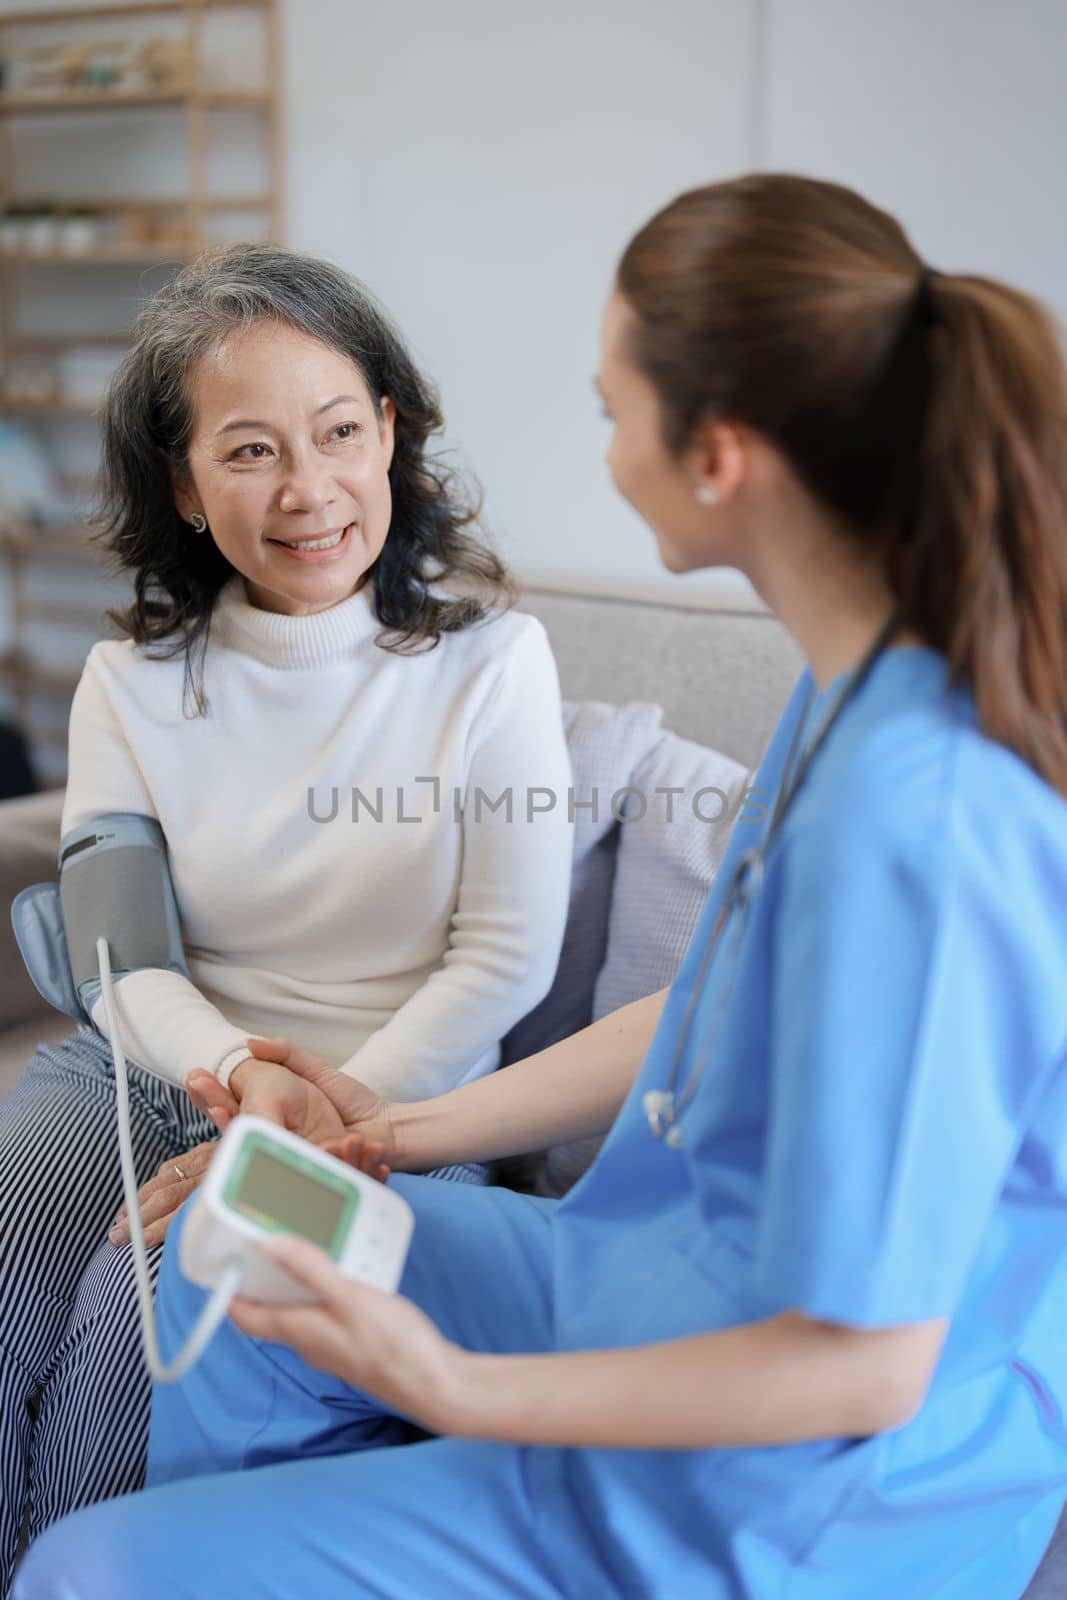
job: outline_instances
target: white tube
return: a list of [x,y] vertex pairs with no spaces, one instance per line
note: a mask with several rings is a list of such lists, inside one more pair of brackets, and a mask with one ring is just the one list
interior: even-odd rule
[[169,1365],[163,1362],[160,1354],[143,1229],[137,1198],[138,1189],[132,1149],[127,1068],[115,1007],[108,946],[105,938],[99,937],[96,947],[107,1028],[115,1066],[120,1160],[127,1216],[134,1259],[144,1353],[152,1378],[158,1383],[169,1383],[177,1380],[196,1362],[225,1316],[239,1285],[241,1267],[239,1262],[231,1263],[209,1299],[183,1347]]

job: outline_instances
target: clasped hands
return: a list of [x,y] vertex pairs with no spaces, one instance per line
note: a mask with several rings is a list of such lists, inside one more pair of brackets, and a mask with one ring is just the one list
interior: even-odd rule
[[[231,1318],[246,1335],[290,1345],[309,1363],[377,1396],[384,1404],[434,1432],[449,1432],[460,1419],[459,1397],[470,1389],[463,1350],[443,1338],[429,1318],[410,1301],[343,1276],[324,1253],[302,1239],[289,1236],[273,1241],[271,1251],[290,1274],[315,1292],[317,1303],[296,1306],[264,1305],[237,1297],[230,1307]],[[345,1162],[384,1183],[395,1148],[388,1104],[364,1085],[282,1039],[249,1039],[250,1057],[234,1070],[227,1088],[208,1072],[194,1070],[185,1082],[188,1094],[221,1133],[238,1112],[259,1114],[316,1143]],[[159,1244],[183,1201],[200,1183],[218,1143],[212,1139],[162,1166],[158,1174],[138,1192],[147,1245]],[[117,1245],[130,1239],[124,1207],[108,1237]]]
[[[282,1038],[249,1040],[250,1055],[234,1069],[227,1088],[208,1072],[194,1069],[185,1082],[188,1095],[221,1132],[239,1112],[259,1115],[296,1133],[383,1182],[388,1177],[392,1140],[387,1104],[364,1085]],[[147,1246],[160,1244],[183,1202],[198,1187],[217,1148],[217,1140],[208,1140],[176,1158],[165,1160],[156,1175],[139,1190],[138,1201]],[[108,1236],[113,1245],[129,1242],[129,1225],[123,1205]]]

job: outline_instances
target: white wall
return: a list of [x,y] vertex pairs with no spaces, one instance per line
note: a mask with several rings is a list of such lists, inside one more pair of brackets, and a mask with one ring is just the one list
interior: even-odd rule
[[1048,301],[1067,318],[1067,204],[1063,176],[1067,161],[1067,4],[1062,0],[770,0],[767,107],[761,165],[801,170],[854,185],[901,219],[927,260],[943,270],[978,271],[1007,279]]
[[333,255],[366,276],[387,301],[443,390],[451,435],[486,484],[488,518],[521,569],[609,578],[627,583],[677,584],[659,569],[647,532],[613,494],[601,461],[607,434],[589,394],[600,302],[620,247],[637,224],[680,189],[754,166],[809,171],[856,185],[898,215],[934,264],[1003,275],[1067,310],[1067,207],[1061,197],[1067,142],[1067,4],[1062,0],[704,0],[552,0],[534,9],[493,0],[459,0],[451,6],[362,6],[342,0],[288,0],[292,243]]
[[521,570],[642,584],[678,584],[658,567],[648,533],[612,492],[601,461],[607,435],[592,393],[599,309],[618,252],[634,227],[681,188],[757,165],[807,171],[853,183],[901,216],[920,249],[937,265],[1000,273],[1067,309],[1067,210],[1060,196],[1067,145],[1067,4],[1062,0],[713,0],[548,0],[533,8],[508,0],[455,0],[449,5],[352,0],[283,0],[290,244],[332,256],[365,278],[384,299],[443,392],[450,440],[487,487],[487,520]]
[[441,383],[450,436],[487,489],[486,520],[522,569],[663,581],[648,532],[612,491],[602,460],[608,432],[592,390],[600,310],[620,248],[639,222],[680,189],[747,165],[754,12],[746,0],[549,0],[535,7],[492,0],[456,0],[450,5],[351,5],[342,0],[288,0],[286,29],[291,150],[290,241],[332,256],[366,278],[391,308],[425,366]]

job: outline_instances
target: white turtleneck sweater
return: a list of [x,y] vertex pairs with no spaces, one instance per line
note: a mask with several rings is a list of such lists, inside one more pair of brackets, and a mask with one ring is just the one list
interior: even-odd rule
[[158,818],[167,839],[190,979],[159,968],[130,973],[116,983],[116,1005],[128,1055],[155,1074],[181,1085],[191,1068],[207,1068],[226,1082],[254,1036],[284,1035],[395,1100],[428,1097],[495,1067],[498,1040],[549,988],[558,959],[567,906],[570,866],[569,773],[555,663],[538,621],[515,612],[443,638],[434,650],[406,657],[379,648],[370,588],[317,615],[289,617],[250,606],[242,578],[234,578],[218,598],[205,661],[206,716],[183,715],[183,660],[154,660],[129,641],[99,643],[90,654],[73,703],[63,832],[96,816],[125,810]]

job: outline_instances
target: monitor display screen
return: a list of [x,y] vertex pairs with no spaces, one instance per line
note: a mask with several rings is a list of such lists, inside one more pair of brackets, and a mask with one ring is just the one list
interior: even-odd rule
[[334,1242],[339,1221],[353,1214],[359,1195],[350,1188],[332,1184],[326,1174],[321,1178],[268,1148],[252,1148],[228,1199],[235,1208],[268,1228],[296,1233],[329,1251]]

